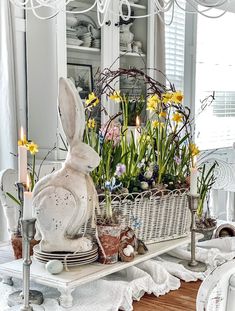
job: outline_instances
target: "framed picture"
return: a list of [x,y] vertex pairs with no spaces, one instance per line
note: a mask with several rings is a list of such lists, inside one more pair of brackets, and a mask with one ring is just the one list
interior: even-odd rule
[[68,63],[67,66],[67,76],[73,80],[82,100],[83,99],[88,98],[89,93],[91,93],[93,89],[93,81],[92,66],[90,65],[79,64],[73,63]]

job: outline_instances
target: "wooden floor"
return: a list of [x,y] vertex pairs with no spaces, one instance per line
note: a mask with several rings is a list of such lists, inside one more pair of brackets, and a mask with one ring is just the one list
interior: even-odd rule
[[[196,311],[196,302],[195,304],[198,289],[201,283],[200,281],[197,282],[188,282],[190,283],[181,282],[181,286],[179,290],[172,291],[165,295],[160,297],[156,297],[153,295],[146,295],[142,297],[140,301],[133,303],[134,311]],[[2,263],[13,260],[13,255],[10,247],[7,245],[2,244],[0,248],[0,263]]]
[[146,295],[142,297],[140,301],[133,303],[134,311],[196,311],[196,300],[197,292],[201,283],[200,281],[187,283],[181,281],[181,285],[180,290],[172,291],[165,295],[160,297],[156,297],[153,295]]

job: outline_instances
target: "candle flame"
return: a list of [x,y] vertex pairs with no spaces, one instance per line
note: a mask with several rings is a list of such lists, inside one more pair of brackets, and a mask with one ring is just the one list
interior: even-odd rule
[[138,116],[136,116],[136,126],[139,127],[140,125],[140,117]]
[[21,141],[24,141],[24,131],[22,126],[21,125],[20,132],[20,137]]
[[27,173],[26,187],[26,191],[29,191],[30,187],[30,179],[28,174]]

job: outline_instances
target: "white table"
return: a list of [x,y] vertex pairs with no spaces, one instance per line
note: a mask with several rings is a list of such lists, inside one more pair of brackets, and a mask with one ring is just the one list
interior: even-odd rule
[[[72,293],[74,289],[80,285],[93,281],[108,275],[137,264],[167,252],[179,246],[186,244],[190,242],[190,236],[174,240],[155,243],[148,246],[149,251],[143,255],[137,255],[132,262],[119,262],[115,264],[107,265],[100,264],[96,262],[91,264],[70,268],[69,267],[69,272],[64,271],[58,275],[52,275],[47,272],[44,264],[38,262],[32,259],[31,272],[31,279],[37,283],[58,289],[61,292],[60,301],[61,306],[66,307],[73,307],[73,300]],[[5,276],[14,277],[22,279],[22,259],[16,260],[6,263],[0,265],[0,274]],[[201,235],[197,235],[197,239],[201,237]]]

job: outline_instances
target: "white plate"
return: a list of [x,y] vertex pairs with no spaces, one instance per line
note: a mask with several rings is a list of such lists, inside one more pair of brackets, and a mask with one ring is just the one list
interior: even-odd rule
[[[88,26],[90,24],[92,24],[96,29],[97,27],[97,26],[94,20],[88,15],[84,14],[79,14],[81,13],[77,14],[75,13],[74,15],[76,16],[78,20],[78,24]],[[71,10],[74,11],[78,10],[79,9],[75,8],[73,9]]]
[[[42,255],[35,253],[34,252],[35,257],[46,260],[52,260],[56,259],[61,261],[65,261],[66,256],[61,257],[47,256]],[[93,257],[97,255],[97,252],[93,253],[95,254],[86,255],[88,256],[78,257],[73,257],[67,256],[67,261],[71,261],[75,260],[76,261],[81,260],[85,260]]]
[[83,41],[78,39],[71,38],[67,38],[67,44],[75,45],[79,46],[83,44]]
[[[83,265],[88,264],[94,262],[98,259],[98,255],[92,259],[87,260],[85,261],[71,262],[67,262],[67,266],[69,267]],[[34,257],[35,259],[36,260],[44,264],[45,264],[49,261],[44,260]]]
[[[74,259],[67,258],[67,259],[66,261],[63,257],[63,259],[60,259],[56,258],[56,260],[58,260],[62,262],[63,263],[67,262],[68,263],[87,262],[86,261],[92,260],[98,256],[98,253],[95,254],[86,258]],[[54,260],[54,258],[45,258],[41,256],[34,254],[34,258],[37,260],[41,260],[42,261],[47,262],[51,260]]]
[[88,251],[84,252],[75,252],[77,253],[67,252],[68,253],[64,252],[47,252],[41,251],[39,246],[38,244],[33,247],[33,251],[39,255],[58,257],[67,256],[65,255],[69,254],[69,257],[77,257],[86,256],[92,254],[93,254],[98,251],[98,246],[95,244],[94,244],[92,249]]

